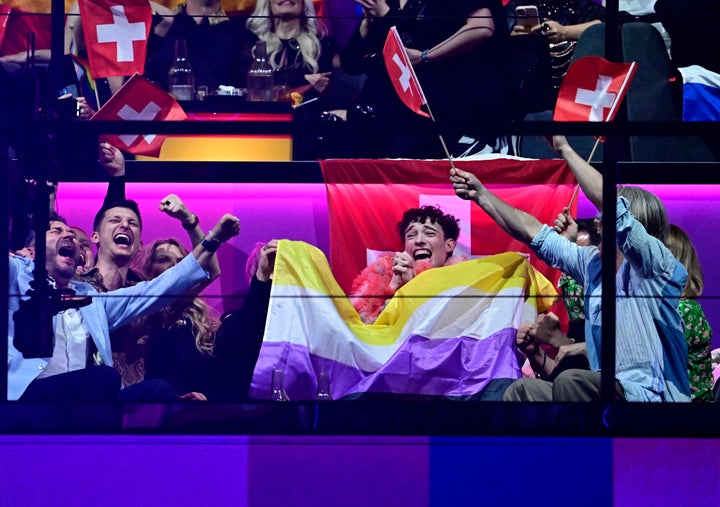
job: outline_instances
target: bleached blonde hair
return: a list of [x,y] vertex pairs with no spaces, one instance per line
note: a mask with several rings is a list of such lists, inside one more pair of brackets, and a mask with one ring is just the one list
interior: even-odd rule
[[[312,0],[303,0],[303,9],[300,15],[300,34],[294,38],[298,44],[304,62],[304,66],[313,73],[317,72],[319,68],[318,60],[321,52],[321,45],[320,40],[326,33],[325,25],[318,21]],[[247,28],[251,31],[261,40],[266,42],[267,52],[269,61],[274,69],[280,68],[281,64],[279,60],[281,56],[282,42],[274,31],[273,18],[270,8],[270,0],[257,0],[255,10],[246,23]]]

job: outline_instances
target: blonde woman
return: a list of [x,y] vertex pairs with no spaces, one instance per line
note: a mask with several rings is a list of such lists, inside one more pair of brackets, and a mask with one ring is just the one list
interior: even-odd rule
[[329,85],[336,49],[334,40],[326,35],[325,26],[317,17],[312,0],[258,0],[254,12],[247,21],[246,26],[260,40],[266,42],[268,58],[274,70],[274,84],[292,89],[303,87],[314,90],[315,94],[323,94]]
[[703,292],[703,274],[696,250],[687,234],[678,226],[671,224],[668,229],[665,243],[668,248],[682,265],[687,269],[688,277],[678,307],[683,323],[688,349],[688,367],[692,401],[713,401],[712,389],[714,380],[713,380],[711,360],[711,348],[712,330],[701,306],[697,299]]
[[[204,401],[218,394],[219,386],[214,372],[216,364],[213,355],[215,336],[219,323],[218,315],[207,303],[197,296],[206,285],[195,287],[172,305],[137,323],[133,332],[144,351],[144,379],[163,379],[172,386],[181,399]],[[150,281],[181,261],[187,253],[186,247],[176,238],[155,240],[134,259],[132,268]],[[193,247],[203,242],[205,237],[198,216],[191,212],[177,195],[169,194],[159,203],[159,210],[180,222]],[[216,257],[208,268],[213,280],[221,273]]]
[[[213,351],[216,331],[219,325],[218,315],[203,299],[191,295],[145,319],[140,325],[147,350],[145,361],[145,379],[158,378],[167,381],[183,399],[205,401],[212,390]],[[148,248],[143,250],[134,263],[133,267],[148,279],[153,279],[182,260],[189,252],[180,241],[174,238],[155,240]]]

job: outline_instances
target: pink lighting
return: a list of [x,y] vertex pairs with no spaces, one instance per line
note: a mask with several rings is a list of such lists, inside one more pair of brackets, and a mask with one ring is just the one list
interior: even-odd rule
[[[256,242],[277,238],[302,240],[317,246],[327,254],[330,245],[326,193],[324,184],[239,183],[235,184],[205,183],[134,183],[127,185],[127,197],[138,201],[144,221],[143,239],[147,244],[157,238],[175,236],[187,244],[187,236],[178,223],[158,211],[157,206],[161,199],[170,193],[176,193],[201,220],[201,225],[206,231],[226,212],[235,214],[241,219],[241,235],[230,242],[231,248],[220,249],[220,259],[223,275],[204,292],[212,304],[222,312],[241,304],[233,296],[242,295],[246,290],[245,263]],[[716,254],[720,248],[720,185],[643,185],[656,194],[665,202],[671,221],[686,230],[695,243],[705,274],[705,289],[702,304],[713,328],[720,329],[720,281],[716,275],[720,270]],[[72,223],[91,232],[93,218],[103,199],[106,189],[105,183],[61,183],[58,197],[58,212]],[[580,217],[596,216],[598,210],[580,193],[578,213]],[[720,333],[716,333],[715,346],[720,346]]]

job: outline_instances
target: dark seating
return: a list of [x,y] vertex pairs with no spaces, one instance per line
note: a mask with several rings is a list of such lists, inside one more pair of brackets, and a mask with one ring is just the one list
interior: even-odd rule
[[[638,68],[625,99],[627,117],[628,121],[682,121],[681,93],[682,81],[668,55],[661,35],[651,24],[638,22],[624,24],[621,28],[621,37],[623,61],[638,61]],[[713,161],[713,155],[703,140],[696,136],[630,136],[630,156],[633,161]],[[670,81],[676,75],[676,81]]]
[[[681,78],[668,55],[661,35],[650,23],[632,22],[621,26],[621,42],[622,60],[626,62],[634,61],[638,63],[637,71],[615,121],[682,121]],[[655,162],[674,162],[678,161],[703,162],[716,160],[709,147],[713,141],[696,136],[630,136],[627,157],[630,161]],[[573,57],[573,61],[585,56],[604,56],[605,24],[598,24],[588,28],[579,39]],[[519,155],[533,158],[552,158],[556,156],[541,136],[526,136],[519,141]],[[578,137],[568,136],[569,141],[579,154],[587,159],[595,142],[593,137]],[[552,117],[551,110],[527,115],[525,121],[540,120],[549,121]],[[593,156],[593,161],[602,161],[602,142]]]

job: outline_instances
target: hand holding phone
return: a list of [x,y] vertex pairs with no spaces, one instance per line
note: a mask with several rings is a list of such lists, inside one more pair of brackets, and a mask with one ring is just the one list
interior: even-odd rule
[[515,10],[516,19],[517,25],[522,26],[526,32],[530,32],[532,28],[540,24],[538,9],[536,5],[526,5],[522,6],[517,6]]

